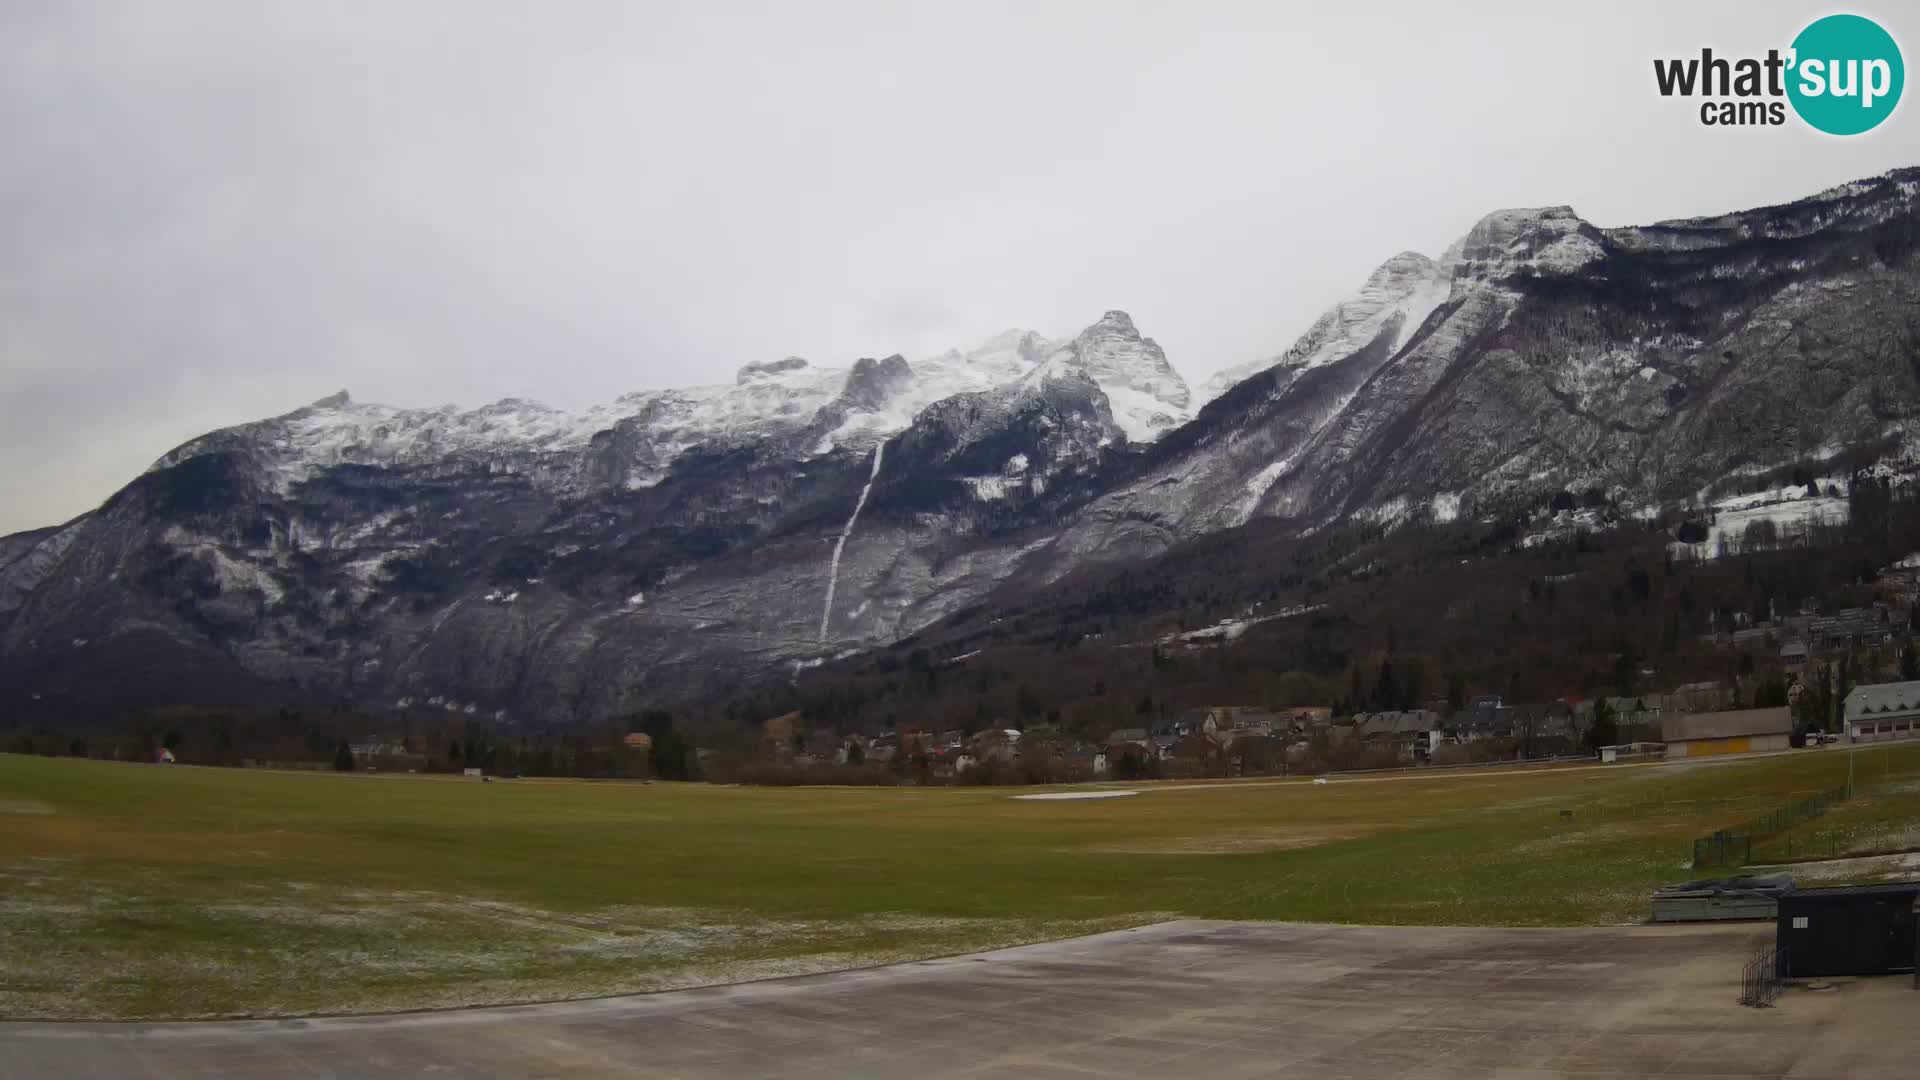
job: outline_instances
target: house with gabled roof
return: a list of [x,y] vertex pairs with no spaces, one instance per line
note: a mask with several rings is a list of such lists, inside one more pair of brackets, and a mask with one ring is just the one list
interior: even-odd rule
[[1853,742],[1890,740],[1920,737],[1920,680],[1854,687],[1843,702],[1843,717],[1846,736]]

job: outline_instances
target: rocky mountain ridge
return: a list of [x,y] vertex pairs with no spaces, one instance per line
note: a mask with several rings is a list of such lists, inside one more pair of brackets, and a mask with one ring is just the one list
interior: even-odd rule
[[1341,520],[1399,521],[1518,514],[1563,490],[1594,491],[1631,513],[1684,502],[1729,479],[1851,451],[1908,463],[1920,395],[1920,279],[1915,206],[1920,170],[1900,170],[1782,206],[1633,228],[1600,230],[1564,207],[1490,213],[1439,258],[1397,254],[1276,357],[1196,396],[1125,313],[1110,312],[1067,343],[1013,330],[964,353],[869,359],[835,370],[794,358],[748,364],[728,386],[636,393],[581,415],[511,399],[471,411],[391,409],[336,396],[283,416],[214,433],[174,450],[92,513],[60,527],[0,539],[0,700],[55,716],[124,703],[329,698],[372,709],[443,708],[511,723],[570,723],[729,688],[910,634],[961,608],[1078,570],[1154,557],[1187,540],[1261,518],[1304,532]]

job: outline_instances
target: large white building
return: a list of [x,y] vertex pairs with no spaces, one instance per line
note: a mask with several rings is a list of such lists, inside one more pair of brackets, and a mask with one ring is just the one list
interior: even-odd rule
[[1855,687],[1848,693],[1843,706],[1844,727],[1848,739],[1855,742],[1888,740],[1920,737],[1920,680]]

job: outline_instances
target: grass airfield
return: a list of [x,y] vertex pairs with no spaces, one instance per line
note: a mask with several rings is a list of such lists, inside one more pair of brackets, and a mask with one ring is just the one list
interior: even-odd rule
[[[1767,812],[1789,797],[1845,782],[1848,754],[1832,749],[1700,764],[1442,772],[1301,782],[1134,785],[1139,796],[1088,801],[1018,801],[1019,788],[775,789],[294,773],[136,765],[0,755],[0,1016],[11,1018],[162,1018],[284,1015],[446,1007],[627,993],[872,965],[1080,934],[1176,917],[1471,926],[1608,925],[1643,920],[1652,887],[1698,875],[1687,864],[1693,836]],[[1803,846],[1867,851],[1920,840],[1920,746],[1862,751],[1856,761],[1860,797],[1804,827]]]

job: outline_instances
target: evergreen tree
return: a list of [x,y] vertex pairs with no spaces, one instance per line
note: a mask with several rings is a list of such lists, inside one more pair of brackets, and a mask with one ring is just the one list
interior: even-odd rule
[[1614,710],[1607,698],[1601,697],[1595,700],[1592,723],[1586,735],[1586,741],[1588,748],[1597,751],[1600,747],[1617,744],[1619,736]]

